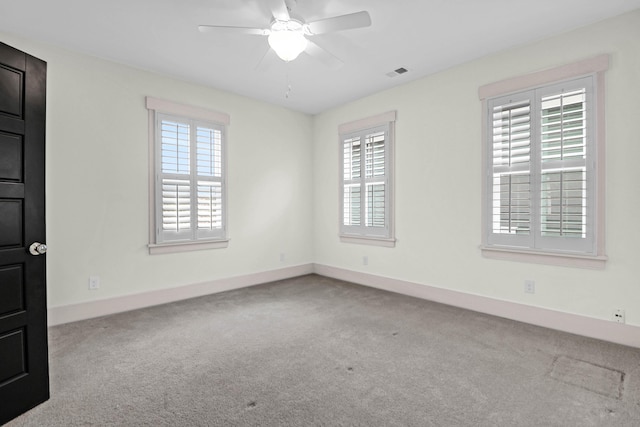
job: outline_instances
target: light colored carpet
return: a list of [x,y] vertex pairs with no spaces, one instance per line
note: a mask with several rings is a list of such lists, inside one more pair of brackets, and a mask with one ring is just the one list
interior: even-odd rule
[[640,350],[550,330],[317,276],[313,275],[50,328],[50,361],[52,396],[49,401],[13,421],[8,426],[482,426],[640,426]]

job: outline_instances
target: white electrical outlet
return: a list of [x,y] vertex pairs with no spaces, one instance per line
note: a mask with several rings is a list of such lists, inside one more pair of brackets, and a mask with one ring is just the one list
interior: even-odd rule
[[280,253],[280,262],[284,262],[285,260],[285,253]]
[[100,277],[98,276],[90,276],[89,279],[89,287],[88,285],[89,290],[96,290],[100,288]]
[[625,313],[624,309],[614,309],[612,313],[612,320],[618,323],[625,323]]
[[535,281],[531,280],[525,280],[524,283],[524,292],[527,293],[531,294],[535,294]]
[[367,266],[368,264],[368,256],[363,256],[363,257],[362,261],[363,265]]

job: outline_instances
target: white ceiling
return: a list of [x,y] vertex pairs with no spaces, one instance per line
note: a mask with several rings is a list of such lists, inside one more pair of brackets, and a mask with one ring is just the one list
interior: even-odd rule
[[[0,2],[0,31],[209,86],[312,114],[500,50],[541,39],[639,8],[640,0],[299,0],[286,0],[292,7],[291,14],[307,22],[363,10],[370,12],[372,27],[314,36],[313,41],[343,61],[345,65],[334,71],[306,54],[287,64],[273,55],[257,67],[268,48],[266,37],[260,36],[201,33],[197,31],[198,24],[231,25],[267,28],[272,19],[269,2],[277,0],[21,0]],[[385,74],[400,67],[408,69],[408,73],[391,78]],[[285,97],[289,83],[292,89],[289,98]]]

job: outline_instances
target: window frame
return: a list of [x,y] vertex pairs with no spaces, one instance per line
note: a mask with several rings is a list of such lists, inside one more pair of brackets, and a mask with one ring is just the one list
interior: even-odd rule
[[[342,124],[338,127],[339,141],[339,212],[338,217],[339,237],[341,242],[387,247],[395,247],[394,204],[394,164],[396,111],[388,112]],[[385,204],[384,208],[385,222],[385,227],[374,227],[363,225],[344,225],[344,144],[346,140],[357,137],[362,141],[369,135],[380,133],[385,132],[385,173],[383,178],[385,187]],[[367,179],[364,170],[364,162],[362,162],[363,171],[359,180],[366,188]]]
[[[146,96],[146,107],[148,111],[149,149],[149,239],[148,249],[150,254],[161,254],[228,247],[227,193],[226,189],[227,175],[227,163],[226,158],[229,118],[227,114],[156,98]],[[161,221],[162,209],[161,203],[158,199],[160,168],[161,156],[158,131],[161,118],[168,118],[179,120],[192,126],[204,125],[209,126],[221,132],[221,177],[215,180],[221,182],[222,200],[222,227],[219,233],[210,233],[206,237],[164,241],[158,228]]]
[[[607,259],[605,252],[605,231],[604,227],[605,201],[605,72],[609,66],[609,55],[605,54],[563,66],[505,80],[480,87],[479,94],[482,106],[482,243],[480,247],[483,256],[488,258],[574,267],[603,269]],[[538,91],[539,99],[551,89],[570,84],[583,78],[592,78],[592,101],[588,108],[592,108],[591,139],[587,144],[587,167],[591,169],[589,189],[592,203],[591,213],[593,240],[591,247],[586,250],[581,251],[561,247],[540,249],[533,247],[513,246],[501,239],[492,239],[491,217],[492,213],[491,190],[493,176],[492,147],[489,124],[492,100],[513,96],[517,97],[528,91]],[[532,126],[539,126],[535,119],[539,115],[539,105],[532,105]],[[532,162],[539,161],[537,153],[531,152]],[[539,197],[539,187],[532,191],[532,197]],[[536,211],[531,213],[533,221]]]

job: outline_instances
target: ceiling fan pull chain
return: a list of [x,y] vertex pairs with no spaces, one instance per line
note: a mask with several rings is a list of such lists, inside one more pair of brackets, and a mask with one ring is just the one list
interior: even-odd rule
[[286,70],[286,87],[285,98],[288,99],[292,91],[292,85],[290,84],[288,68],[288,62],[286,65],[287,72]]

